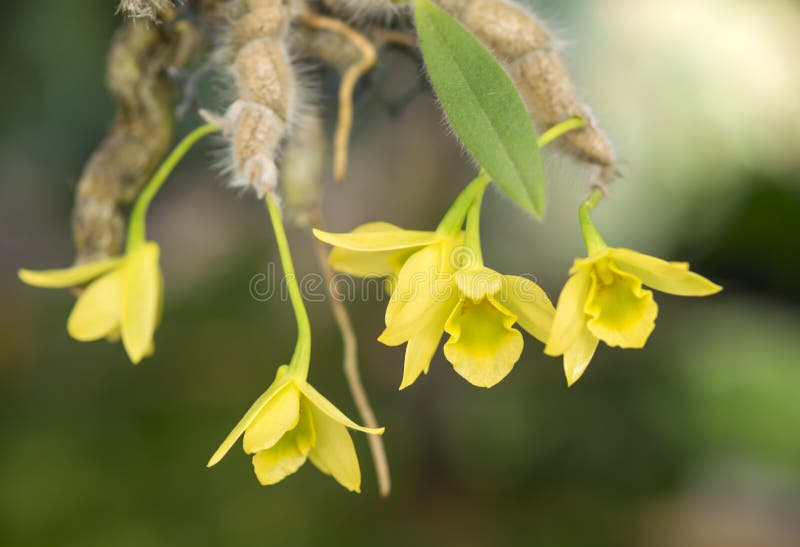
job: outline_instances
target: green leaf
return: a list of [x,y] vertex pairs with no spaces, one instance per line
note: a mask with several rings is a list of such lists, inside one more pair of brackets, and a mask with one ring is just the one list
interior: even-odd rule
[[544,179],[535,130],[525,106],[514,84],[499,63],[483,45],[455,19],[428,0],[414,0],[417,29],[423,55],[430,79],[445,112],[454,130],[478,162],[489,174],[499,187],[527,211],[541,216],[544,205]]

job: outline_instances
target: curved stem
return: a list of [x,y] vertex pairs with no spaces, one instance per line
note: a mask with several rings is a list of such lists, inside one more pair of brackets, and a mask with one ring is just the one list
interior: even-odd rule
[[153,199],[174,168],[198,140],[207,135],[221,130],[221,128],[211,124],[206,124],[197,128],[183,138],[164,161],[144,188],[139,195],[130,215],[126,245],[126,251],[128,252],[145,242],[145,221],[148,208]]
[[337,125],[334,138],[334,180],[339,183],[344,179],[347,168],[349,141],[353,123],[353,94],[359,79],[375,65],[377,58],[377,52],[374,45],[364,36],[348,24],[340,20],[315,13],[309,11],[300,15],[300,21],[311,28],[326,30],[340,35],[358,49],[361,56],[359,60],[350,65],[343,73],[339,89],[339,111]]
[[437,228],[437,232],[445,234],[452,234],[459,231],[463,224],[469,210],[477,195],[482,194],[486,187],[491,181],[491,177],[482,169],[478,176],[470,182],[458,196],[451,207],[445,214]]
[[579,207],[579,219],[581,226],[585,243],[588,251],[590,255],[605,248],[606,244],[593,223],[590,213],[603,197],[603,192],[599,189],[593,191],[590,195]]
[[303,380],[307,379],[311,350],[311,339],[310,324],[294,269],[288,242],[285,232],[281,213],[275,198],[271,193],[267,193],[266,200],[285,278],[290,298],[295,315],[298,329],[296,347],[289,365],[289,370]]
[[[335,321],[342,337],[343,349],[343,367],[348,386],[362,421],[366,427],[375,428],[379,427],[377,419],[371,406],[359,372],[358,347],[356,335],[346,307],[342,301],[338,299],[334,293],[333,278],[333,272],[327,259],[327,251],[324,243],[313,237],[315,256],[322,273]],[[388,497],[391,491],[391,479],[388,461],[382,436],[376,435],[368,435],[367,437],[375,468],[379,491],[382,497]],[[323,227],[320,211],[316,208],[311,214],[314,226]]]
[[383,41],[389,44],[410,48],[415,48],[419,45],[417,39],[414,34],[402,31],[384,28],[376,28],[373,32],[374,36],[380,41]]
[[550,128],[541,135],[538,140],[538,144],[540,149],[567,133],[574,130],[580,129],[586,126],[587,122],[583,118],[577,117],[573,117]]
[[466,222],[465,245],[474,254],[475,266],[483,266],[483,261],[480,237],[480,217],[482,201],[485,190],[485,186],[475,198],[468,212]]

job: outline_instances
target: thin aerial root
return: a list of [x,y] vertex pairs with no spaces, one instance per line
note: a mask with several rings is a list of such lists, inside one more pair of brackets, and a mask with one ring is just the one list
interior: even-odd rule
[[376,49],[368,39],[357,31],[342,21],[313,13],[306,13],[301,16],[301,21],[309,27],[327,30],[338,34],[353,44],[361,53],[361,59],[347,68],[342,76],[339,91],[339,109],[337,125],[334,138],[334,180],[340,182],[344,179],[347,167],[349,140],[353,122],[353,95],[355,87],[359,79],[374,66],[377,58]]
[[[324,280],[335,321],[340,331],[343,343],[343,366],[348,385],[361,419],[365,426],[372,428],[379,427],[375,414],[369,402],[367,394],[361,379],[359,370],[357,340],[348,312],[344,304],[333,292],[333,273],[328,262],[327,251],[324,242],[312,237],[314,243],[315,255]],[[391,479],[388,461],[382,436],[376,435],[368,435],[369,446],[373,459],[380,495],[387,498],[391,491]],[[313,226],[321,227],[321,215],[318,208],[311,213]]]
[[405,47],[413,49],[417,47],[418,43],[416,38],[413,34],[392,29],[382,28],[378,28],[373,31],[373,34],[377,41],[398,46]]

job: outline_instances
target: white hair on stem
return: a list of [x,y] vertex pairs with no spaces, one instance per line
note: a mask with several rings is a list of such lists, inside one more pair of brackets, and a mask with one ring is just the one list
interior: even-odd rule
[[117,11],[123,13],[129,17],[136,19],[146,19],[157,20],[159,12],[175,6],[173,0],[120,0]]

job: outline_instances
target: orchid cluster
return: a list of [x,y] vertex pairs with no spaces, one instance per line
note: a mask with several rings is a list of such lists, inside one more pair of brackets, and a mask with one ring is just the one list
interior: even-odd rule
[[[426,0],[414,0],[416,24],[430,80],[455,131],[481,167],[477,175],[456,198],[433,231],[407,230],[385,222],[370,222],[343,234],[314,229],[317,240],[333,246],[326,258],[331,269],[354,276],[384,278],[391,293],[379,342],[391,347],[406,345],[400,389],[407,388],[427,373],[444,336],[443,355],[457,374],[476,387],[492,388],[508,376],[522,356],[526,332],[543,345],[545,355],[562,358],[567,385],[571,386],[584,374],[601,341],[610,347],[643,348],[654,329],[658,310],[651,289],[682,296],[708,296],[722,288],[690,270],[685,262],[669,262],[627,249],[607,246],[590,216],[605,194],[610,162],[595,162],[601,176],[577,212],[588,256],[576,259],[554,307],[543,288],[527,277],[500,273],[484,263],[481,242],[481,209],[484,192],[493,182],[527,212],[540,216],[544,205],[544,188],[539,150],[569,133],[573,143],[601,133],[586,118],[576,116],[551,125],[538,137],[515,85],[494,57],[462,26],[441,9]],[[311,359],[311,329],[286,238],[274,163],[245,162],[260,184],[245,177],[246,185],[264,196],[297,324],[297,339],[292,359],[278,368],[273,382],[253,404],[212,456],[207,464],[214,467],[240,438],[260,484],[275,484],[297,471],[307,460],[351,491],[361,491],[361,470],[349,429],[375,436],[384,434],[372,416],[359,407],[366,428],[351,420],[308,382]],[[268,118],[263,107],[238,108],[224,117],[204,116],[211,122],[193,131],[170,154],[138,197],[130,216],[125,252],[120,256],[56,270],[20,270],[19,279],[32,286],[51,288],[82,287],[66,325],[69,335],[78,341],[120,340],[131,362],[137,364],[155,352],[154,336],[162,315],[164,283],[159,264],[160,246],[146,237],[146,215],[150,203],[179,160],[201,137],[221,130],[234,141],[237,127],[249,136],[270,136],[271,152],[280,140],[243,124],[238,114]]]
[[[686,296],[707,296],[722,288],[690,270],[687,263],[668,262],[627,249],[607,247],[588,215],[603,195],[596,189],[578,212],[589,256],[576,259],[555,308],[543,289],[527,277],[499,273],[484,264],[480,234],[481,199],[492,178],[483,171],[462,191],[434,231],[405,230],[385,222],[371,222],[341,235],[314,229],[317,239],[334,246],[327,259],[334,270],[358,277],[385,277],[392,293],[385,315],[385,328],[377,340],[389,346],[406,345],[401,390],[413,384],[428,369],[444,335],[443,353],[458,375],[477,387],[490,388],[505,378],[520,358],[524,343],[520,328],[545,345],[545,354],[562,357],[568,386],[574,384],[584,372],[601,340],[611,347],[643,348],[655,325],[658,308],[648,287],[667,293]],[[268,193],[266,200],[297,320],[298,340],[290,364],[279,366],[274,382],[255,402],[210,459],[209,467],[217,464],[241,436],[244,451],[252,457],[255,474],[262,485],[274,484],[296,471],[307,459],[350,491],[360,491],[361,476],[358,460],[348,428],[376,435],[383,434],[383,428],[365,428],[353,422],[307,382],[312,347],[309,321],[297,282],[276,196]],[[185,138],[142,194],[131,215],[126,250],[122,256],[63,269],[42,271],[19,270],[21,280],[33,286],[52,288],[84,287],[66,324],[69,335],[78,341],[120,340],[133,364],[154,353],[154,334],[161,317],[163,290],[158,244],[145,238],[145,216],[150,202],[177,161],[196,140],[218,128],[205,125]]]

